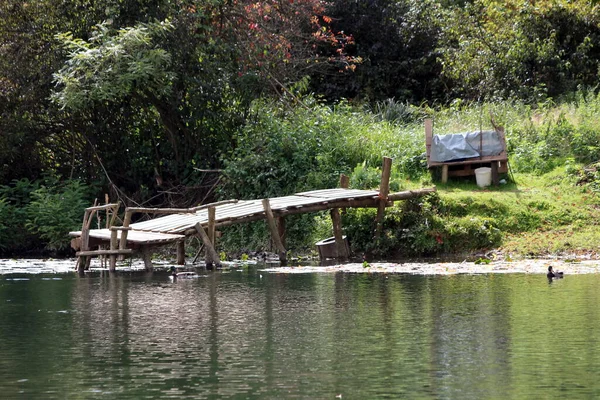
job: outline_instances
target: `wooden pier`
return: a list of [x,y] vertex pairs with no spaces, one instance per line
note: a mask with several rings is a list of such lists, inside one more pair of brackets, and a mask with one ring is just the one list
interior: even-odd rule
[[[77,268],[80,272],[88,269],[91,257],[101,256],[110,258],[109,270],[115,270],[117,257],[130,256],[135,253],[140,254],[148,270],[152,268],[150,257],[153,248],[177,242],[177,264],[185,264],[185,238],[199,235],[205,247],[207,266],[219,264],[219,258],[215,250],[215,236],[216,228],[260,220],[266,220],[280,260],[286,263],[286,250],[282,239],[285,235],[285,217],[289,215],[330,210],[338,258],[343,259],[349,257],[343,237],[339,209],[372,207],[378,209],[376,236],[381,235],[381,224],[385,208],[392,205],[394,201],[407,199],[434,192],[436,188],[429,188],[388,194],[391,159],[386,158],[383,165],[382,182],[379,190],[362,190],[348,189],[348,178],[342,175],[340,182],[341,188],[310,191],[281,197],[251,200],[228,200],[186,209],[148,208],[129,207],[125,209],[122,226],[113,226],[114,219],[119,207],[118,203],[86,208],[81,231],[71,232],[72,246],[77,252],[78,261]],[[91,224],[96,212],[107,211],[111,221],[105,229],[91,229]],[[131,223],[132,216],[137,213],[164,215],[144,222]]]

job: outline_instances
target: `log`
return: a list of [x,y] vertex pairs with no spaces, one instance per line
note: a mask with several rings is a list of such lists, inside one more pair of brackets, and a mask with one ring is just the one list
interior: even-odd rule
[[263,199],[262,202],[269,229],[270,230],[272,239],[278,251],[279,258],[282,263],[286,263],[286,251],[281,240],[277,226],[274,217],[273,213],[271,209],[269,199]]
[[424,196],[428,194],[436,192],[436,188],[435,187],[431,188],[426,188],[406,191],[393,193],[388,195],[388,200],[393,201],[399,200],[403,200],[416,197]]

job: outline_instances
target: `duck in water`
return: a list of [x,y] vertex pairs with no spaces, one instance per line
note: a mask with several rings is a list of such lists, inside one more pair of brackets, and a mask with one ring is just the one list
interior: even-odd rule
[[562,271],[553,271],[553,267],[549,265],[548,270],[547,277],[548,279],[557,278],[563,278],[563,274],[564,275]]
[[177,271],[174,265],[170,267],[170,271],[171,273],[170,278],[174,281],[178,279],[195,279],[199,277],[195,272],[177,272]]

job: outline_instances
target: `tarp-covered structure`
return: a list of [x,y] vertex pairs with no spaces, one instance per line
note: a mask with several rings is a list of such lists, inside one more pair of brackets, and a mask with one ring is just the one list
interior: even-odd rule
[[441,135],[433,135],[430,151],[430,162],[445,162],[465,160],[473,158],[493,156],[499,156],[504,150],[504,140],[496,130],[488,130],[484,131],[480,131]]

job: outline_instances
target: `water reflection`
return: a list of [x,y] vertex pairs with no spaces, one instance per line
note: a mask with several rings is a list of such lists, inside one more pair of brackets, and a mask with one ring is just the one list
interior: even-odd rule
[[283,275],[246,269],[205,273],[193,280],[170,281],[167,273],[75,276],[66,275],[55,281],[44,275],[23,282],[0,278],[0,384],[7,397],[46,398],[84,397],[141,398],[333,398],[341,394],[345,398],[518,398],[591,397],[600,390],[593,371],[600,365],[597,275],[571,276],[550,286],[542,275],[420,276],[369,274],[317,274]]

